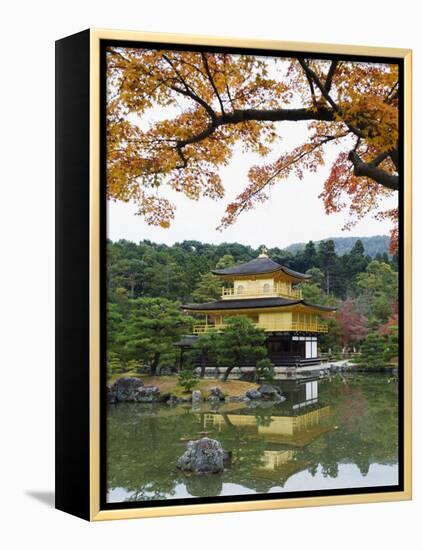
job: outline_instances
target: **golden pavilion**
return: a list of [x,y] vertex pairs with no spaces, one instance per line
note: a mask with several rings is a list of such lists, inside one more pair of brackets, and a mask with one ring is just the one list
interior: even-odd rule
[[262,328],[267,334],[268,355],[275,366],[295,366],[299,367],[318,364],[320,361],[318,351],[318,335],[328,332],[328,327],[324,320],[326,316],[331,315],[335,308],[310,303],[303,299],[300,284],[312,277],[310,275],[297,272],[270,259],[264,247],[260,255],[254,260],[230,268],[212,270],[213,274],[225,283],[221,290],[221,299],[213,302],[182,305],[182,309],[193,314],[200,314],[204,322],[194,325],[193,332],[195,336],[205,332],[225,329],[225,318],[240,315],[246,316],[258,327]]

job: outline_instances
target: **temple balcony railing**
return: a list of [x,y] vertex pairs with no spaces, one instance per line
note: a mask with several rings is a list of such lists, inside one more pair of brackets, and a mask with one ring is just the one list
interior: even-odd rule
[[[303,332],[324,333],[328,333],[328,325],[324,323],[294,322],[286,323],[274,321],[275,322],[270,322],[252,323],[255,327],[260,328],[267,332]],[[219,324],[211,324],[204,323],[200,324],[193,325],[193,334],[202,334],[208,332],[223,330],[227,325],[223,323]]]
[[239,287],[235,288],[222,288],[222,292],[221,297],[223,300],[245,298],[284,297],[298,299],[302,299],[302,290],[293,288],[288,285],[283,285],[278,285],[258,287],[258,286],[247,287],[240,290]]

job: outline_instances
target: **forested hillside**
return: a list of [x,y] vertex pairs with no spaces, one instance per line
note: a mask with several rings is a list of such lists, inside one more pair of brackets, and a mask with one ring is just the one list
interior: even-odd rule
[[[203,277],[220,262],[242,263],[256,258],[261,250],[236,243],[226,243],[215,245],[193,241],[185,241],[169,246],[144,240],[138,244],[123,240],[114,243],[108,242],[108,288],[110,293],[119,288],[125,289],[130,298],[145,296],[154,297],[164,297],[169,299],[186,301],[191,299]],[[294,253],[278,248],[271,248],[267,250],[271,259],[293,269],[304,273],[308,270],[317,268],[320,272],[314,274],[314,281],[328,294],[341,299],[353,296],[356,291],[356,276],[365,270],[372,258],[365,254],[361,240],[357,240],[350,252],[340,255],[336,253],[334,240],[326,240],[316,245],[311,241],[305,245],[303,249]],[[374,258],[396,269],[396,257],[391,260],[385,251]]]
[[[211,269],[248,261],[257,257],[261,250],[235,243],[214,245],[193,241],[184,241],[170,246],[142,240],[139,244],[122,240],[107,245],[108,335],[108,359],[111,366],[141,361],[155,370],[159,365],[174,361],[175,350],[173,344],[183,334],[189,333],[193,320],[179,309],[180,303],[211,301],[220,298],[222,282],[209,273]],[[312,273],[312,281],[302,284],[304,298],[313,303],[334,305],[338,308],[335,317],[329,320],[330,328],[329,333],[321,337],[321,351],[358,346],[369,339],[369,355],[373,355],[374,344],[382,352],[386,345],[385,338],[394,333],[397,322],[397,302],[398,290],[397,257],[391,258],[385,253],[372,258],[365,254],[361,240],[357,240],[350,252],[340,255],[336,253],[334,240],[326,240],[316,245],[311,241],[296,253],[276,248],[269,249],[268,254],[274,260],[297,271]]]
[[[364,237],[338,237],[330,239],[334,242],[336,253],[341,256],[342,255],[350,252],[357,241],[360,240],[364,247],[364,253],[370,257],[375,258],[379,254],[389,253],[389,248],[390,238],[386,235],[376,235],[378,236]],[[294,243],[285,248],[286,250],[294,254],[299,251],[302,251],[305,247],[307,243]],[[322,241],[316,241],[315,244],[317,245]]]

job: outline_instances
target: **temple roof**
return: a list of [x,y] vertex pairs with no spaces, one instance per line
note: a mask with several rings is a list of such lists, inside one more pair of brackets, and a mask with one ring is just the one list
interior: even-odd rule
[[286,307],[296,305],[301,305],[329,312],[337,310],[334,307],[318,305],[310,303],[304,300],[293,300],[277,297],[270,297],[266,298],[262,298],[223,300],[212,302],[197,304],[187,304],[181,305],[182,309],[195,311],[196,310],[201,311],[208,310],[206,311],[241,309],[254,309]]
[[299,280],[307,279],[311,278],[311,275],[304,274],[290,269],[270,259],[265,254],[261,254],[258,258],[242,264],[223,269],[215,269],[210,271],[215,275],[221,276],[252,275],[274,273],[278,271],[281,271],[290,276]]

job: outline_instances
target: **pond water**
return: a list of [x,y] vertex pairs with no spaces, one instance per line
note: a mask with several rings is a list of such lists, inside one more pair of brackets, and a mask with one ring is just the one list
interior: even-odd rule
[[[107,502],[158,500],[165,499],[317,490],[398,485],[398,399],[397,384],[388,377],[380,375],[363,375],[352,377],[336,376],[330,379],[287,381],[278,382],[287,400],[281,404],[256,407],[242,402],[223,403],[216,406],[205,403],[193,408],[190,404],[173,406],[157,404],[150,405],[122,403],[109,407],[107,422]],[[203,476],[187,475],[177,470],[176,463],[185,450],[189,439],[198,439],[204,436],[219,440],[224,449],[232,452],[232,464],[221,474]]]

